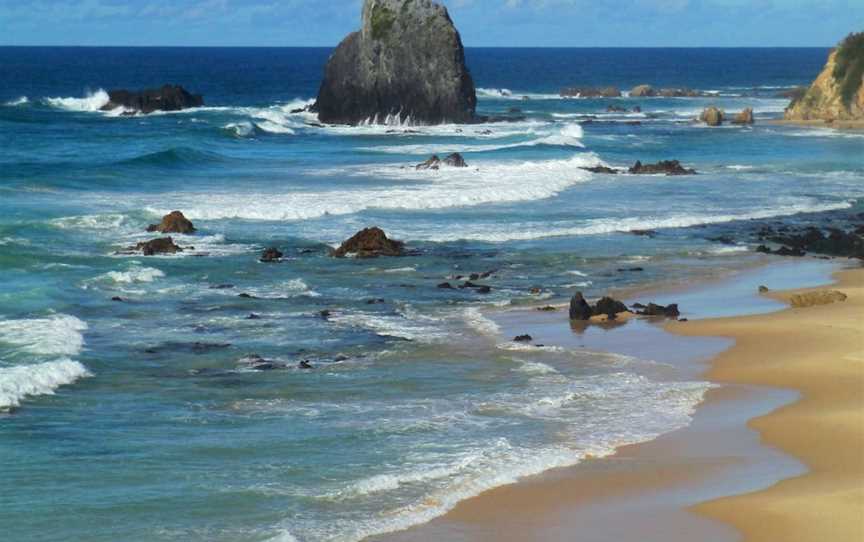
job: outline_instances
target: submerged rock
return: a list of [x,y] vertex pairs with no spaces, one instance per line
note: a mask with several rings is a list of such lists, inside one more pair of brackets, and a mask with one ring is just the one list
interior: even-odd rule
[[435,124],[447,122],[466,123],[474,120],[477,99],[473,80],[466,66],[461,38],[444,6],[429,0],[364,0],[361,29],[347,36],[329,58],[314,109],[322,122],[352,124],[393,120]]
[[337,249],[331,254],[336,257],[345,257],[349,255],[354,255],[359,258],[366,258],[382,256],[401,256],[404,252],[404,242],[389,239],[383,230],[377,227],[371,227],[362,230],[347,240]]
[[533,341],[533,337],[528,334],[524,334],[514,337],[513,341],[516,342],[529,342]]
[[192,222],[185,217],[181,211],[174,211],[164,216],[159,224],[153,224],[147,227],[148,232],[191,234],[195,232],[196,230]]
[[700,92],[692,89],[686,88],[663,88],[656,94],[662,97],[698,97],[703,95]]
[[141,250],[144,256],[152,256],[158,254],[172,254],[183,251],[184,249],[174,243],[172,237],[166,237],[164,238],[159,238],[144,242],[140,242],[136,245],[134,250]]
[[593,173],[604,174],[617,174],[618,170],[613,168],[601,165],[596,166],[588,167],[580,167],[579,169],[585,170]]
[[631,174],[655,174],[678,175],[685,175],[696,174],[696,170],[692,169],[684,168],[678,160],[666,160],[651,164],[643,164],[639,160],[627,171]]
[[264,250],[261,257],[259,261],[266,263],[272,263],[280,261],[284,257],[283,253],[273,246]]
[[415,169],[420,170],[430,169],[437,170],[443,165],[454,167],[469,167],[460,153],[452,153],[442,160],[435,154],[425,161],[415,166]]
[[199,95],[194,95],[188,92],[182,87],[178,85],[165,85],[157,89],[147,89],[140,91],[131,91],[123,89],[108,91],[109,101],[100,110],[107,111],[121,107],[128,111],[137,112],[147,114],[157,111],[176,111],[194,107],[204,106],[203,96]]

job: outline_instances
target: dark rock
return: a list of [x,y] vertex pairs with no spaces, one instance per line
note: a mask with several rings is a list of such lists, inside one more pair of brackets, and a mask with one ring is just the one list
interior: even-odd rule
[[193,234],[196,230],[192,222],[187,219],[181,211],[173,211],[163,217],[160,223],[148,226],[147,231],[152,232],[168,233]]
[[152,256],[158,254],[172,254],[183,251],[184,249],[174,243],[172,237],[167,237],[165,238],[159,238],[144,242],[140,242],[135,246],[134,250],[141,250],[144,256]]
[[253,313],[251,313],[245,318],[248,320],[256,320],[261,319],[261,316],[257,314]]
[[235,285],[231,284],[220,284],[216,285],[212,285],[208,288],[212,289],[216,289],[218,290],[225,289],[233,289]]
[[790,248],[783,245],[781,248],[771,253],[781,256],[786,256],[803,257],[807,253],[799,248]]
[[581,292],[578,292],[571,298],[569,312],[569,316],[571,320],[589,320],[593,314],[593,310],[586,300]]
[[627,112],[627,108],[617,105],[608,105],[606,109],[607,112]]
[[655,230],[647,230],[635,229],[630,231],[631,234],[639,236],[643,236],[647,237],[652,238],[658,234]]
[[241,293],[236,296],[240,298],[251,299],[257,299],[257,297],[247,293]]
[[322,122],[356,124],[366,121],[385,122],[388,117],[428,124],[470,122],[474,120],[477,100],[474,84],[466,65],[461,39],[445,7],[435,2],[411,0],[364,0],[361,30],[347,36],[329,58],[314,109]]
[[454,167],[469,167],[460,153],[453,153],[441,160],[437,155],[434,155],[425,161],[415,166],[415,169],[420,170],[427,170],[425,169],[438,170],[443,165]]
[[111,298],[112,301],[117,302],[123,302],[124,300],[124,299],[118,296],[115,296]]
[[368,305],[379,304],[384,304],[385,300],[382,298],[377,298],[373,299],[370,299],[366,301],[367,306]]
[[695,169],[688,169],[683,167],[678,160],[666,160],[651,164],[643,164],[639,160],[627,171],[631,174],[655,174],[678,175],[687,175],[696,173]]
[[513,341],[516,342],[529,342],[533,341],[533,337],[531,335],[525,334],[514,337]]
[[487,294],[491,293],[491,287],[486,285],[481,285],[476,288],[476,292],[480,294]]
[[660,305],[653,303],[649,303],[642,311],[637,313],[638,314],[646,316],[660,316],[670,318],[677,318],[680,314],[677,304],[671,304],[667,306]]
[[646,306],[643,304],[637,302],[632,305],[632,308],[639,310],[640,309],[644,309]]
[[237,361],[239,363],[246,366],[247,368],[260,371],[273,370],[279,368],[279,365],[271,361],[267,360],[256,354],[251,354]]
[[387,237],[384,231],[377,227],[371,227],[362,230],[347,240],[337,249],[333,252],[333,256],[340,258],[352,254],[359,258],[368,258],[382,256],[399,256],[403,255],[404,242],[392,240]]
[[448,282],[444,282],[437,285],[437,287],[441,289],[453,289],[453,286]]
[[327,320],[331,315],[331,311],[329,310],[321,310],[318,314],[321,319]]
[[156,111],[176,111],[193,107],[201,107],[204,103],[202,96],[191,94],[178,85],[165,85],[158,89],[148,89],[138,92],[126,90],[112,90],[108,92],[109,102],[100,109],[106,111],[122,107],[129,111],[138,112],[146,114]]
[[610,319],[614,319],[618,313],[624,312],[628,312],[627,306],[623,303],[610,297],[602,297],[592,309],[593,315],[607,315]]
[[723,244],[730,245],[735,245],[735,240],[728,236],[720,236],[706,238],[710,241],[718,242]]
[[259,261],[265,263],[272,263],[280,261],[283,257],[283,253],[276,248],[271,247],[264,250],[261,257]]
[[580,167],[580,169],[588,171],[593,173],[606,174],[616,174],[619,172],[616,169],[601,165],[590,167]]
[[545,306],[543,307],[539,307],[535,310],[545,312],[553,312],[558,310],[556,307],[552,306]]
[[760,285],[758,288],[758,292],[761,294],[766,293],[770,291],[768,287],[763,285]]
[[304,360],[300,361],[297,367],[299,369],[309,370],[310,369],[314,369],[314,365],[313,367],[308,360]]
[[632,112],[636,113],[640,113],[642,112],[642,108],[641,107],[637,105],[638,106],[633,107]]

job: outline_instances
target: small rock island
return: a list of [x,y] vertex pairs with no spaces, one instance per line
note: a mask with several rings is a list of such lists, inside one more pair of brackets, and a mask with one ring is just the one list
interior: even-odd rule
[[340,124],[379,123],[409,121],[421,124],[466,123],[474,120],[477,99],[473,80],[466,66],[461,38],[445,7],[430,0],[363,0],[361,29],[347,36],[329,58],[314,109],[322,122]]

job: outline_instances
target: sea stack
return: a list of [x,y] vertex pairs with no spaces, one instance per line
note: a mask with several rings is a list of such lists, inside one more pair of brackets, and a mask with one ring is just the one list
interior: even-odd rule
[[408,121],[419,124],[466,123],[474,120],[477,99],[473,80],[465,64],[464,51],[460,36],[445,7],[430,0],[363,0],[361,29],[348,35],[329,58],[316,103],[313,107],[322,122],[344,124],[402,122]]
[[864,32],[849,34],[830,54],[823,70],[803,95],[793,100],[785,112],[785,120],[864,120]]

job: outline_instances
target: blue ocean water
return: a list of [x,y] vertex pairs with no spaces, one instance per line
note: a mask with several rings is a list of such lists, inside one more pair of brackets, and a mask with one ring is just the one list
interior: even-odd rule
[[[426,521],[484,489],[683,427],[708,385],[677,374],[661,361],[588,351],[516,346],[501,334],[488,312],[565,298],[578,288],[590,295],[655,280],[688,279],[750,264],[753,247],[709,240],[751,220],[857,208],[864,193],[864,134],[766,124],[788,104],[776,93],[811,81],[823,65],[827,49],[468,49],[482,113],[505,114],[517,107],[524,120],[480,125],[413,126],[409,122],[353,127],[319,125],[313,114],[297,111],[314,98],[329,49],[0,48],[0,380],[0,460],[3,466],[0,525],[9,540],[208,540],[356,540]],[[205,95],[206,106],[178,113],[131,116],[99,112],[107,89],[152,87],[168,81]],[[372,260],[332,259],[328,248],[368,225],[378,225],[413,249],[410,257]],[[175,208],[183,211],[200,229],[195,236],[174,236],[188,251],[166,258],[122,254],[123,249],[152,236],[144,228]],[[714,93],[702,98],[560,99],[561,86],[617,85],[625,90],[642,82],[661,87],[685,86]],[[686,177],[595,175],[579,168],[601,164],[621,166],[677,158],[700,174]],[[708,104],[733,112],[753,106],[757,124],[708,129],[691,121]],[[439,282],[488,271],[491,294],[438,289]],[[432,155],[459,151],[471,167],[418,172],[412,166]],[[287,255],[281,264],[261,264],[257,255],[271,245]],[[255,372],[248,362],[254,353],[287,368]],[[305,358],[315,370],[295,369]],[[631,234],[656,229],[654,237]]]

